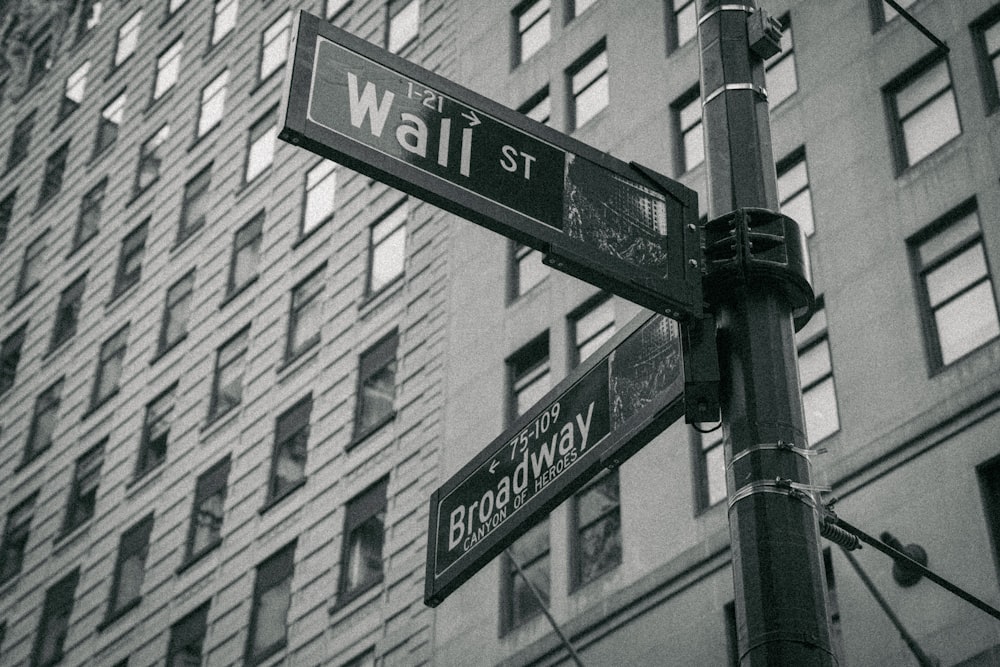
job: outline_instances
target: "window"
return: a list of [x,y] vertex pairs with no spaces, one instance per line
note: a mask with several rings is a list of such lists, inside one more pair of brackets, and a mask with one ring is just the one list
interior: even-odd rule
[[606,295],[601,295],[599,302],[588,304],[583,311],[571,318],[571,322],[573,358],[570,362],[572,366],[578,365],[592,354],[615,333],[615,321],[614,302]]
[[374,649],[370,648],[352,659],[343,665],[343,667],[376,667]]
[[209,208],[209,190],[211,182],[212,164],[210,163],[185,184],[178,231],[177,244],[181,243],[204,226]]
[[550,377],[548,340],[547,333],[533,341],[516,353],[507,361],[511,391],[511,399],[508,415],[511,422],[536,403],[550,388]]
[[0,201],[0,247],[6,240],[11,222],[12,223],[14,207],[16,199],[16,190],[13,190]]
[[931,62],[922,62],[885,87],[885,97],[891,121],[895,160],[897,172],[901,172],[919,161],[961,133],[961,128],[947,61],[937,56],[936,51]]
[[398,335],[394,330],[360,355],[359,368],[359,384],[355,418],[355,440],[361,439],[395,417],[395,401]]
[[512,246],[512,260],[510,298],[514,299],[526,293],[533,287],[542,281],[548,274],[549,270],[547,266],[543,264],[541,253],[530,247],[514,242]]
[[63,378],[61,378],[40,394],[36,400],[30,429],[26,445],[23,463],[28,463],[51,446],[54,432],[56,427]]
[[70,142],[66,142],[47,158],[37,206],[40,207],[53,198],[61,189],[67,161]]
[[798,362],[807,437],[811,447],[839,429],[839,420],[825,310],[820,297],[813,316],[803,329],[796,333],[796,341],[798,349]]
[[28,155],[35,118],[33,111],[16,125],[11,135],[11,143],[7,160],[7,170],[10,171],[24,160]]
[[572,554],[573,578],[575,586],[582,586],[618,566],[622,560],[622,543],[618,470],[613,469],[598,477],[574,496],[572,507],[572,518],[574,529],[574,549]]
[[207,630],[207,619],[210,603],[205,602],[171,626],[166,663],[166,667],[195,667],[202,664],[202,656],[203,644]]
[[996,301],[983,244],[980,220],[974,201],[969,201],[909,240],[911,264],[914,271],[929,357],[934,371],[953,362],[968,353],[1000,336]]
[[159,178],[162,164],[165,157],[165,143],[170,135],[169,125],[163,125],[158,131],[141,145],[133,196],[137,195],[144,191]]
[[228,70],[224,70],[202,90],[197,129],[197,136],[202,137],[222,121],[225,103],[227,85],[229,74]]
[[79,457],[76,462],[72,484],[63,527],[63,534],[69,533],[88,521],[95,513],[97,496],[104,451],[104,440]]
[[336,180],[337,172],[335,163],[328,160],[322,160],[306,173],[304,202],[301,235],[306,235],[332,217],[335,207]]
[[777,175],[777,183],[781,212],[796,221],[808,239],[815,231],[811,197],[805,151],[800,148],[779,162],[776,167]]
[[572,18],[579,16],[585,12],[591,6],[597,1],[595,0],[568,0],[568,4],[567,15]]
[[388,8],[389,15],[387,33],[387,48],[390,52],[398,53],[416,39],[419,33],[419,0],[390,0]]
[[103,2],[100,0],[82,0],[79,4],[80,8],[77,23],[76,37],[77,41],[83,39],[94,28],[99,24],[102,16]]
[[75,280],[62,291],[55,315],[52,335],[50,343],[50,352],[75,335],[82,306],[82,300],[85,288],[86,273]]
[[292,289],[287,341],[285,353],[286,362],[293,359],[318,343],[323,322],[322,301],[320,297],[324,284],[324,264]]
[[104,342],[101,347],[96,371],[91,403],[91,407],[96,407],[118,392],[127,347],[128,325],[126,325]]
[[24,324],[0,343],[0,396],[12,387],[15,382],[17,369],[22,353],[22,349],[26,334],[27,324]]
[[228,476],[230,468],[230,458],[227,456],[197,478],[195,489],[195,495],[187,541],[185,560],[192,561],[221,543],[221,531],[223,520]]
[[277,418],[275,430],[275,442],[267,496],[269,503],[283,497],[302,484],[305,480],[305,466],[312,399],[311,394],[300,400]]
[[791,22],[789,13],[780,18],[782,33],[780,43],[781,49],[779,53],[773,56],[765,63],[766,83],[770,108],[776,107],[797,90],[797,83]]
[[976,467],[977,471],[985,516],[987,522],[994,553],[994,561],[1000,569],[1000,458],[996,457]]
[[52,51],[52,41],[51,37],[47,36],[33,46],[31,61],[28,75],[27,86],[29,90],[39,83],[53,66]]
[[97,234],[99,230],[99,225],[107,181],[107,177],[103,177],[99,182],[83,195],[80,206],[79,214],[73,240],[73,249],[78,248]]
[[246,664],[257,664],[279,651],[285,646],[287,639],[287,618],[291,600],[291,587],[294,570],[294,553],[296,545],[294,541],[257,566],[247,643]]
[[115,143],[122,123],[126,96],[124,91],[102,109],[98,124],[94,149],[94,158]]
[[139,450],[135,475],[136,480],[165,460],[175,400],[176,383],[147,404]]
[[340,580],[340,598],[343,602],[383,581],[383,553],[386,513],[386,501],[388,478],[384,478],[349,501],[346,506]]
[[547,87],[531,98],[518,111],[530,118],[542,124],[549,125],[551,118],[551,102],[548,89]]
[[[870,0],[872,10],[874,29],[877,30],[900,14],[896,10],[883,0]],[[917,0],[896,0],[897,4],[906,10]]]
[[213,420],[239,405],[242,400],[244,360],[248,347],[249,327],[247,327],[226,342],[218,349],[215,369],[213,379],[213,385],[209,415],[209,419]]
[[574,65],[568,73],[573,100],[571,108],[571,128],[576,129],[580,128],[609,104],[609,82],[607,53],[602,43],[596,51],[589,54],[581,61]]
[[22,568],[27,544],[30,534],[30,525],[37,493],[33,493],[10,510],[7,515],[2,544],[0,548],[0,583],[8,581],[19,574]]
[[377,293],[403,275],[405,267],[405,245],[406,235],[405,224],[408,213],[407,205],[403,202],[370,228],[369,260],[367,292],[370,295]]
[[110,592],[106,617],[107,621],[113,620],[139,603],[141,599],[141,591],[144,578],[149,539],[153,524],[153,515],[149,514],[135,525],[122,534]]
[[514,18],[517,31],[516,47],[514,65],[527,61],[530,57],[544,46],[550,39],[551,26],[550,9],[550,0],[535,0],[522,4],[514,13]]
[[[509,547],[510,555],[504,554],[502,558],[501,611],[502,631],[507,632],[519,626],[537,614],[549,604],[550,586],[549,547],[549,520],[547,516],[543,521],[533,527]],[[525,581],[525,577],[530,581],[541,598],[541,603]],[[524,577],[519,573],[515,562],[524,573]]]
[[702,104],[697,87],[688,92],[672,105],[677,130],[678,142],[677,169],[680,174],[689,171],[702,163],[705,157],[702,118]]
[[25,249],[22,265],[15,293],[15,300],[20,298],[38,284],[42,279],[44,268],[44,253],[46,248],[45,231],[30,244]]
[[58,118],[61,121],[74,112],[82,104],[86,89],[87,77],[90,66],[90,61],[85,61],[73,72],[69,76],[66,81],[63,96],[60,103]]
[[113,62],[115,67],[119,66],[135,52],[138,45],[138,40],[142,16],[141,10],[131,16],[118,30],[115,54]]
[[157,100],[177,82],[179,76],[181,56],[183,45],[182,40],[177,40],[158,57],[156,63],[156,73],[154,82],[153,99]]
[[148,218],[123,238],[112,294],[113,298],[119,296],[126,290],[140,281],[142,264],[149,221]]
[[68,632],[74,601],[75,592],[79,577],[79,570],[75,569],[47,590],[41,613],[37,634],[31,658],[31,667],[48,667],[57,663],[62,659],[64,645]]
[[235,232],[232,258],[229,275],[227,293],[231,295],[236,293],[255,279],[257,275],[257,268],[260,257],[260,249],[262,234],[262,227],[264,220],[264,211],[260,211],[248,222]]
[[191,305],[195,274],[193,269],[170,287],[167,291],[163,319],[159,339],[158,352],[162,353],[171,348],[185,338],[187,334],[187,328],[191,310]]
[[994,112],[1000,105],[1000,48],[1000,9],[994,8],[978,19],[971,26],[971,30],[984,91],[985,105],[988,113]]
[[273,160],[276,131],[275,112],[271,110],[251,127],[249,132],[247,157],[244,175],[244,180],[247,184],[252,181],[269,167]]
[[671,50],[678,48],[686,44],[697,36],[697,21],[695,0],[671,0],[671,29],[669,33]]
[[352,0],[325,0],[325,15],[327,20],[331,20],[345,8]]
[[238,7],[238,0],[215,0],[211,39],[211,45],[216,44],[233,30],[236,24]]
[[727,495],[725,473],[724,450],[724,435],[721,426],[716,424],[702,424],[698,426],[704,431],[714,428],[705,434],[692,430],[694,440],[697,446],[695,472],[696,477],[695,492],[697,510],[704,510],[726,499]]
[[168,16],[173,14],[186,3],[187,0],[168,0],[168,5],[167,12]]
[[283,66],[287,58],[288,45],[291,27],[291,18],[289,13],[285,12],[262,32],[262,43],[259,73],[259,79],[263,81]]

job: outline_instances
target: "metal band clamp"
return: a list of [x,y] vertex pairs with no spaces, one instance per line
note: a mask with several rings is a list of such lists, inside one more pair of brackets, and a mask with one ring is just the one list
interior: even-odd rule
[[766,101],[768,97],[766,88],[750,83],[729,83],[721,86],[716,89],[705,98],[702,103],[703,107],[724,92],[732,90],[750,90],[757,94],[762,100]]
[[814,450],[798,446],[792,443],[786,443],[780,440],[775,443],[763,443],[752,446],[736,455],[731,460],[729,466],[731,467],[735,462],[748,455],[754,452],[764,450],[775,450],[788,451],[805,458],[808,462],[811,457],[821,454],[826,453],[827,449],[823,448]]
[[756,9],[748,5],[734,4],[724,4],[708,12],[703,16],[699,18],[698,23],[699,25],[706,21],[717,13],[724,11],[743,11],[749,14],[753,14]]
[[813,495],[817,492],[828,492],[832,490],[828,485],[813,485],[796,482],[788,479],[777,478],[773,480],[759,480],[746,485],[738,490],[728,502],[728,509],[731,511],[737,502],[758,493],[773,493],[783,495],[800,500],[815,511],[819,505]]

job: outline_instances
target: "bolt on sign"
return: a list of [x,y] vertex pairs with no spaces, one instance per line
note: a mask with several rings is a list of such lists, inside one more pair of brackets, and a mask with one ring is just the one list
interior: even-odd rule
[[666,316],[645,314],[635,318],[431,495],[424,603],[434,607],[504,549],[605,468],[618,466],[684,413],[682,348],[677,323]]
[[333,160],[540,251],[558,269],[680,321],[701,314],[702,304],[696,193],[682,185],[643,167],[624,163],[352,35],[306,12],[298,13],[294,30],[293,56],[282,105],[279,138]]

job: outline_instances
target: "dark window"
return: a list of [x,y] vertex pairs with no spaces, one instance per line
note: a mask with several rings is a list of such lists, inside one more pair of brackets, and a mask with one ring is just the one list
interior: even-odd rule
[[118,30],[113,64],[117,67],[121,64],[136,51],[138,44],[138,40],[143,12],[140,10],[131,16]]
[[826,316],[822,295],[817,300],[815,310],[809,322],[796,334],[799,373],[808,442],[811,447],[839,429],[839,418]]
[[124,109],[127,95],[123,92],[102,109],[98,124],[94,149],[94,157],[100,154],[116,142],[123,119]]
[[207,619],[210,603],[206,602],[175,623],[171,627],[166,663],[166,667],[196,667],[202,664],[202,658],[203,644],[207,630]]
[[608,62],[607,51],[602,43],[597,49],[592,51],[570,68],[567,72],[572,100],[570,108],[571,116],[569,124],[572,129],[580,128],[607,106],[610,101]]
[[388,7],[387,48],[390,52],[398,53],[411,43],[416,40],[419,34],[419,21],[420,5],[419,0],[390,0]]
[[303,398],[277,418],[275,430],[275,442],[268,491],[268,503],[282,497],[305,481],[305,468],[312,398],[310,394]]
[[244,368],[249,339],[249,327],[248,326],[226,342],[218,349],[213,381],[213,386],[210,404],[209,419],[213,420],[239,405],[242,399]]
[[256,278],[258,265],[260,257],[260,249],[262,237],[262,228],[265,216],[264,211],[260,211],[249,221],[235,232],[234,236],[232,260],[230,266],[227,290],[228,295],[234,294]]
[[233,30],[236,24],[238,7],[238,0],[215,0],[213,14],[213,19],[211,35],[211,44],[216,44]]
[[230,468],[230,459],[228,456],[199,476],[196,483],[194,502],[189,529],[185,559],[192,560],[215,547],[221,542],[221,531],[223,520],[228,476]]
[[7,515],[2,544],[0,548],[0,583],[5,582],[18,575],[22,568],[26,549],[30,534],[30,526],[37,493],[33,493],[10,510]]
[[[501,631],[505,633],[519,626],[539,613],[549,604],[550,588],[549,520],[547,516],[543,521],[533,527],[509,547],[509,556],[506,552],[502,557],[502,566],[503,580],[501,586]],[[541,598],[540,602],[524,579],[529,579]],[[523,578],[517,568],[518,564],[524,574]]]
[[30,65],[27,82],[27,89],[31,89],[41,81],[53,65],[52,52],[52,38],[47,36],[43,39],[33,46]]
[[336,163],[327,160],[322,160],[306,173],[304,201],[301,234],[305,235],[332,217],[335,209],[336,178],[337,174]]
[[383,552],[386,512],[386,497],[388,477],[376,483],[349,501],[346,507],[340,581],[340,594],[341,602],[351,598],[379,583],[383,580]]
[[122,242],[115,280],[112,292],[112,297],[116,297],[132,286],[139,282],[141,278],[141,272],[149,221],[148,218],[127,235]]
[[964,204],[913,237],[908,242],[924,327],[926,343],[933,372],[1000,336],[1000,325],[992,282],[983,242],[980,220],[975,200]]
[[68,632],[74,603],[75,590],[79,579],[79,570],[76,569],[49,588],[46,592],[31,660],[31,667],[48,667],[57,663],[63,658],[63,649]]
[[574,527],[574,537],[572,559],[574,585],[581,586],[618,566],[622,560],[622,542],[620,508],[619,477],[616,469],[605,473],[575,495],[572,505],[572,519]]
[[100,22],[103,8],[103,4],[102,0],[82,0],[79,4],[79,13],[77,19],[76,39],[79,41],[93,30]]
[[127,348],[127,339],[130,325],[126,325],[104,342],[101,347],[95,377],[91,403],[92,407],[96,407],[118,392]]
[[276,132],[275,112],[272,110],[267,113],[250,128],[248,136],[248,145],[244,176],[244,182],[248,184],[269,168],[273,161]]
[[15,126],[11,135],[11,142],[7,160],[7,169],[11,170],[26,158],[28,154],[31,140],[35,117],[35,112],[33,111]]
[[26,334],[27,324],[24,324],[5,339],[0,346],[0,394],[4,393],[14,385],[18,366],[22,355],[22,350]]
[[395,417],[395,400],[398,335],[394,330],[362,354],[359,363],[359,384],[355,420],[355,440],[364,437]]
[[164,461],[166,456],[172,417],[174,408],[176,384],[163,392],[146,406],[143,430],[139,450],[135,477],[138,478]]
[[13,216],[14,207],[16,199],[16,190],[13,190],[0,201],[0,246],[6,241]]
[[86,279],[86,273],[74,281],[62,291],[55,315],[52,335],[50,343],[50,351],[55,349],[75,335],[81,311]]
[[980,489],[982,497],[985,518],[992,543],[994,561],[1000,574],[1000,457],[995,457],[977,467]]
[[134,194],[136,195],[145,190],[159,178],[163,161],[165,156],[165,143],[170,134],[169,125],[163,125],[155,134],[144,142],[141,147],[138,166],[134,188]]
[[73,249],[78,248],[98,233],[105,191],[107,184],[107,177],[103,178],[82,197],[80,207],[79,214],[73,240]]
[[60,104],[58,119],[61,121],[74,112],[82,104],[86,90],[87,78],[90,66],[90,61],[86,61],[70,74],[65,83],[63,95]]
[[548,87],[546,87],[527,101],[527,102],[518,109],[519,112],[536,121],[546,125],[550,125],[551,115],[551,99],[549,95]]
[[15,293],[15,299],[20,298],[39,283],[42,279],[44,268],[44,254],[46,247],[46,233],[44,232],[25,248],[22,265]]
[[596,0],[567,0],[567,16],[571,19],[579,16],[585,12],[590,7],[595,4]]
[[573,357],[570,362],[572,366],[577,365],[585,360],[615,334],[615,315],[614,302],[606,295],[602,295],[597,302],[587,304],[583,310],[571,317],[572,345]]
[[369,259],[367,290],[368,295],[377,293],[403,275],[405,268],[406,222],[408,211],[405,201],[394,209],[370,228]]
[[79,457],[76,461],[72,485],[67,507],[63,529],[63,533],[69,533],[89,520],[95,513],[97,496],[103,459],[105,442],[103,441]]
[[668,42],[671,50],[678,48],[689,42],[697,36],[696,0],[670,0],[670,29],[668,33]]
[[790,14],[785,14],[780,20],[782,31],[780,43],[781,51],[767,60],[765,67],[768,101],[771,108],[775,107],[794,93],[797,89],[797,80]]
[[177,242],[179,243],[204,226],[209,208],[209,199],[212,167],[210,163],[190,180],[185,185],[179,225]]
[[223,118],[225,105],[226,93],[229,75],[228,70],[224,70],[202,90],[197,129],[197,137],[203,136],[220,123]]
[[974,22],[971,27],[984,92],[985,104],[988,113],[994,112],[1000,105],[1000,43],[1000,6],[996,6]]
[[163,318],[158,345],[158,352],[162,353],[181,341],[187,334],[187,329],[190,315],[195,274],[192,270],[170,287],[167,291]]
[[738,633],[736,624],[735,603],[731,601],[724,605],[724,617],[727,645],[728,665],[731,667],[739,667],[740,663],[739,658]]
[[292,289],[287,341],[285,355],[286,360],[291,360],[319,342],[323,319],[323,303],[321,296],[324,285],[324,264]]
[[534,0],[521,4],[514,12],[514,23],[517,35],[515,44],[514,65],[527,61],[530,57],[544,46],[549,41],[551,34],[550,0]]
[[157,100],[173,87],[179,78],[183,41],[179,39],[157,57],[153,94],[153,99]]
[[549,269],[542,261],[542,254],[531,247],[514,242],[512,246],[511,257],[511,277],[510,298],[514,299],[526,293],[548,276]]
[[294,541],[261,563],[257,568],[249,627],[245,663],[255,665],[284,648],[287,641],[287,618],[291,600],[295,545]]
[[66,142],[47,158],[38,200],[38,206],[40,207],[54,197],[61,189],[68,157],[69,142]]
[[550,389],[550,377],[548,337],[547,333],[533,341],[516,353],[507,361],[509,378],[510,398],[507,421],[511,422],[530,408]]
[[291,25],[291,17],[288,12],[284,12],[270,25],[262,32],[259,78],[262,81],[280,68],[286,62]]
[[40,394],[36,400],[30,429],[24,453],[24,463],[29,462],[51,446],[54,432],[56,427],[63,379],[61,378]]
[[885,87],[884,96],[889,113],[896,169],[898,173],[915,164],[961,133],[961,128],[954,90],[952,86],[948,61],[936,51],[931,58],[922,61]]
[[153,526],[153,515],[149,514],[135,525],[122,534],[110,592],[106,618],[110,621],[140,603],[150,534]]
[[679,174],[689,171],[702,163],[705,157],[702,118],[702,104],[698,88],[696,87],[686,93],[671,106],[675,118],[676,144],[676,168]]

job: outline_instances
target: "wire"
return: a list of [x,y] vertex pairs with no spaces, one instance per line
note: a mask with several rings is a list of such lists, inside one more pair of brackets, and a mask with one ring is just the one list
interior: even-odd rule
[[700,433],[705,434],[711,433],[719,429],[723,426],[723,422],[721,420],[717,425],[709,429],[705,430],[698,427],[695,423],[691,423],[691,427],[696,431]]
[[896,0],[884,0],[888,4],[929,39],[945,53],[949,53],[950,49],[945,43],[932,33],[929,29],[924,26],[906,10],[898,4]]

